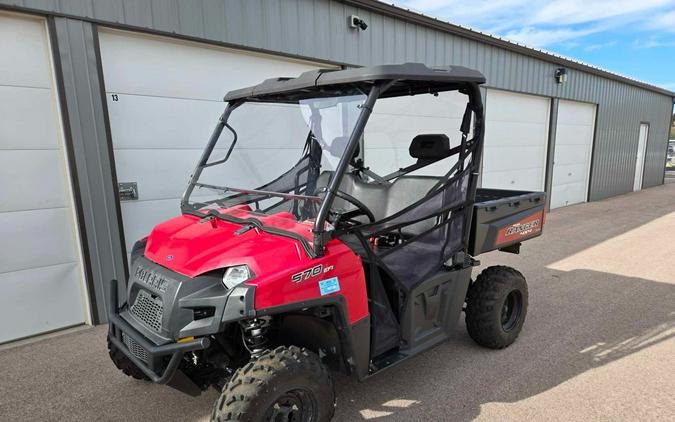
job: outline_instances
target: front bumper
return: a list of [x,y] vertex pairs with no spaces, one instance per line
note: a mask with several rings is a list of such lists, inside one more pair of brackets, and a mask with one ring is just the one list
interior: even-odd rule
[[[108,337],[111,343],[136,365],[147,376],[155,383],[166,384],[172,379],[185,353],[205,349],[210,346],[210,341],[207,336],[180,343],[172,343],[158,346],[151,343],[142,334],[119,316],[117,292],[117,280],[111,280],[108,308],[109,330]],[[141,360],[132,352],[124,341],[122,336],[125,336],[143,349],[147,357],[146,361]]]

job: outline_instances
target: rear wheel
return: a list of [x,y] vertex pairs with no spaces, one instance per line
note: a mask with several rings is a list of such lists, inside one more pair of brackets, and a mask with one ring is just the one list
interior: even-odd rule
[[290,346],[268,351],[238,370],[224,388],[219,399],[215,403],[211,419],[213,421],[323,422],[331,419],[334,412],[335,400],[332,377],[317,355],[308,350]]
[[526,281],[523,275],[515,269],[505,266],[492,266],[481,272],[474,283],[470,287],[467,295],[466,308],[466,323],[468,332],[472,339],[482,346],[495,349],[501,349],[507,347],[515,341],[521,330],[526,316],[528,303],[528,293]]
[[149,380],[149,378],[128,358],[114,345],[113,345],[108,338],[108,349],[110,357],[116,367],[120,370],[126,375],[139,380]]

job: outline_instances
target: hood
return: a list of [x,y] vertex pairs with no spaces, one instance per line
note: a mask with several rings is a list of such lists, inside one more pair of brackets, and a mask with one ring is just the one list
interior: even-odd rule
[[[257,275],[269,274],[309,259],[298,240],[278,235],[272,234],[254,228],[236,234],[244,226],[215,218],[205,219],[190,215],[183,215],[164,222],[156,226],[148,237],[145,252],[147,258],[160,265],[183,275],[191,277],[229,266],[245,264]],[[305,223],[297,223],[290,213],[281,213],[268,216],[253,216],[244,211],[220,210],[242,218],[253,217],[259,220],[263,225],[278,228],[298,234],[310,240],[312,225]]]

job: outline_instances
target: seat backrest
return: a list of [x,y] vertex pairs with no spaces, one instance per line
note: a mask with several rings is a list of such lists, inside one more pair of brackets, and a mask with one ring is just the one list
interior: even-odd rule
[[405,175],[398,178],[393,182],[389,188],[386,215],[390,215],[399,211],[424,197],[439,181],[441,177],[427,176],[415,176]]
[[[366,205],[373,213],[377,221],[400,211],[406,207],[421,199],[440,181],[441,177],[429,176],[415,176],[407,175],[399,177],[395,181],[388,185],[362,181],[353,174],[345,174],[340,185],[340,190],[355,197]],[[402,231],[405,235],[412,236],[419,234],[432,227],[435,223],[435,217],[406,227]],[[333,209],[353,209],[353,205],[337,197],[333,204]],[[323,172],[317,182],[317,187],[325,187],[333,172]],[[365,221],[365,217],[359,219]]]
[[[387,201],[387,208],[386,215],[391,215],[409,206],[422,198],[440,181],[440,177],[428,176],[414,176],[406,175],[398,178],[393,182],[389,189]],[[429,229],[435,224],[436,218],[434,217],[405,227],[401,230],[405,236],[412,236],[420,234]]]

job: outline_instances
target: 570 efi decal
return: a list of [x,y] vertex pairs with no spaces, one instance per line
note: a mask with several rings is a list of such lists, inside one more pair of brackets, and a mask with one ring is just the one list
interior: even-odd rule
[[325,267],[320,264],[301,272],[292,275],[291,279],[295,283],[314,277],[318,275],[326,273],[334,269],[333,265]]

